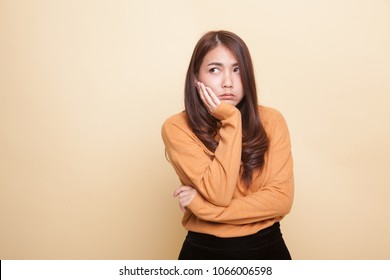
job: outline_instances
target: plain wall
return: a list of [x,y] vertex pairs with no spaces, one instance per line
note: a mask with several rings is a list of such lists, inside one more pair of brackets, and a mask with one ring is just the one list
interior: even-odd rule
[[235,32],[247,42],[254,62],[260,101],[264,105],[278,108],[284,115],[290,128],[295,165],[296,193],[292,212],[281,222],[284,236],[294,259],[390,259],[390,171],[390,2],[384,0],[346,1],[249,1],[179,1],[110,1],[28,0],[22,1],[0,0],[0,259],[176,259],[186,231],[181,227],[181,213],[172,194],[179,182],[172,168],[165,158],[160,132],[163,121],[171,115],[183,110],[183,88],[185,74],[195,42],[208,30],[225,29]]

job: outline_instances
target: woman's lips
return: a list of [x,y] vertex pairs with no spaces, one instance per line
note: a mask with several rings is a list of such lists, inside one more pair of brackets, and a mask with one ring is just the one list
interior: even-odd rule
[[235,98],[234,94],[223,94],[219,96],[218,96],[220,100],[230,100]]

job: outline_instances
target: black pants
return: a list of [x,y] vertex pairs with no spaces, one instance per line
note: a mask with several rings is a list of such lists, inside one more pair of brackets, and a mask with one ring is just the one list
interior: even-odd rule
[[193,232],[188,232],[179,256],[179,260],[292,260],[288,249],[282,237],[279,223],[276,223],[272,226],[262,230],[252,235],[241,237],[225,238],[221,238],[211,235]]

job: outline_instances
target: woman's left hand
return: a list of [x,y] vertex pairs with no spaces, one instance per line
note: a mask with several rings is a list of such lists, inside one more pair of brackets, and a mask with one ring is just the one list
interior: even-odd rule
[[196,86],[202,101],[209,113],[212,114],[221,102],[211,88],[206,86],[201,82],[197,81],[199,82],[196,82]]
[[181,210],[185,213],[187,212],[186,208],[191,202],[196,195],[197,193],[196,189],[190,186],[183,185],[176,189],[173,195],[175,197],[179,197],[179,205]]

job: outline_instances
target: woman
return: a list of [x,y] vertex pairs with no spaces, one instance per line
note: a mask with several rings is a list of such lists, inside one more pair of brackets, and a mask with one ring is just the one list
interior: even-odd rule
[[179,198],[179,205],[184,214],[182,223],[188,232],[178,259],[291,259],[279,228],[279,222],[291,209],[293,197],[293,165],[288,128],[283,117],[277,110],[258,105],[254,73],[249,51],[243,40],[233,33],[227,31],[207,32],[200,40],[195,48],[188,68],[185,85],[185,111],[171,117],[164,122],[162,129],[162,135],[168,157],[182,184],[173,194]]

